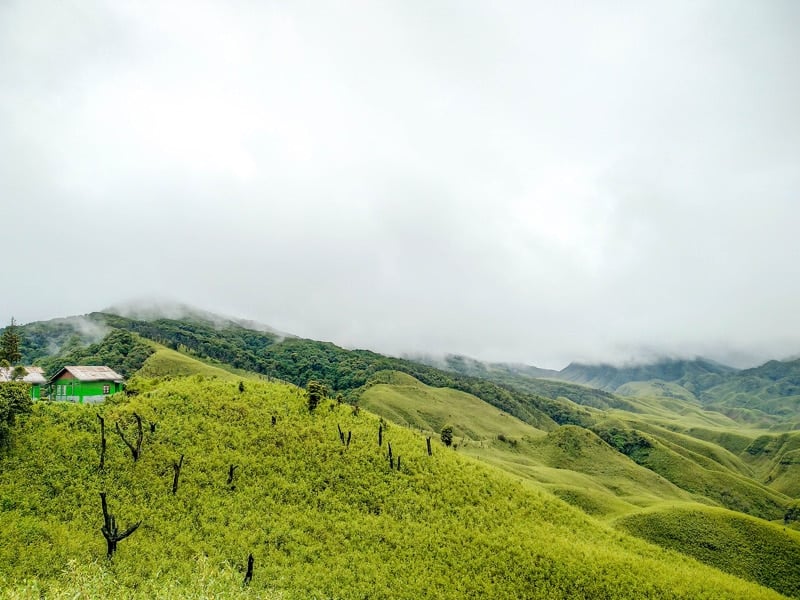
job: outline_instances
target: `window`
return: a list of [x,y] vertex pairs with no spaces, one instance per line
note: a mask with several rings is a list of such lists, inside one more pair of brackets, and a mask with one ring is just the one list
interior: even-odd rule
[[108,385],[104,385],[103,388],[103,394],[109,394],[110,392],[110,386]]

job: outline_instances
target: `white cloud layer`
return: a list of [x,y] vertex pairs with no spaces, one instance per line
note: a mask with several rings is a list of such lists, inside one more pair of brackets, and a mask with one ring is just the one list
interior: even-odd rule
[[262,321],[296,334],[391,352],[452,352],[559,368],[572,359],[616,361],[660,355],[706,355],[740,364],[800,353],[800,278],[798,272],[800,205],[800,5],[790,0],[646,3],[622,1],[558,6],[549,2],[174,2],[9,0],[0,5],[0,215],[5,253],[0,319],[34,320],[94,310],[135,296],[172,297],[201,307]]

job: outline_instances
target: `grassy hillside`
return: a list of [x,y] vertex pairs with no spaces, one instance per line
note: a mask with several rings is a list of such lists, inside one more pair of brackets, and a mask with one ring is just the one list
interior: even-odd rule
[[641,431],[632,424],[610,418],[594,427],[600,437],[641,465],[660,475],[684,490],[712,501],[722,506],[770,520],[781,518],[790,498],[755,481],[726,468],[719,463],[697,452],[679,445],[672,440]]
[[513,390],[483,379],[447,372],[412,361],[385,356],[366,350],[347,350],[330,343],[296,338],[281,338],[273,333],[247,329],[233,322],[215,323],[196,318],[191,320],[158,319],[153,321],[138,321],[114,315],[94,313],[92,317],[101,320],[106,326],[128,330],[172,348],[207,359],[303,386],[311,379],[323,382],[330,389],[354,399],[363,387],[379,372],[389,370],[404,372],[430,385],[455,389],[472,394],[538,428],[551,429],[559,423],[589,424],[589,414],[574,404],[530,393]]
[[372,384],[362,393],[359,403],[362,407],[381,415],[396,423],[439,434],[444,424],[452,425],[456,438],[467,438],[475,441],[495,438],[500,435],[510,438],[535,437],[543,436],[544,432],[492,406],[473,395],[453,389],[428,386],[404,373],[394,371],[382,373],[376,380],[386,382]]
[[771,587],[789,596],[800,598],[800,533],[759,519],[722,509],[696,506],[647,511],[622,518],[616,524],[624,530],[665,547],[684,553],[731,574]]
[[599,516],[616,515],[667,500],[689,501],[692,496],[616,451],[590,431],[576,426],[563,426],[546,434],[504,413],[473,396],[452,390],[427,386],[405,374],[393,372],[382,377],[383,383],[372,385],[362,394],[361,405],[394,422],[419,428],[436,435],[444,423],[453,424],[459,450],[535,483],[591,514]]
[[[531,490],[508,476],[436,445],[429,458],[422,437],[397,426],[390,429],[386,439],[402,462],[399,470],[390,468],[385,447],[377,445],[378,418],[326,400],[310,416],[304,394],[285,384],[248,381],[240,392],[237,383],[195,376],[169,381],[140,383],[137,397],[117,397],[102,406],[38,403],[16,432],[12,449],[0,458],[0,588],[4,597],[30,596],[203,597],[363,598],[367,597],[628,598],[779,598],[775,593],[608,528],[549,495]],[[107,491],[110,507],[122,528],[141,519],[139,530],[121,542],[112,562],[104,558],[99,494]],[[111,425],[119,422],[130,438],[134,433],[133,412],[157,427],[145,427],[141,458],[135,463]],[[104,471],[98,470],[99,430],[96,409],[104,416],[109,443]],[[255,557],[254,577],[248,590],[240,585],[248,553]],[[177,493],[172,495],[173,463],[185,455]],[[349,447],[339,441],[337,426],[353,435]],[[230,464],[238,466],[232,484],[226,483]]]
[[209,377],[217,377],[224,380],[234,380],[238,377],[226,369],[208,364],[186,355],[154,343],[155,351],[143,364],[137,375],[147,378],[170,377],[178,377],[192,375],[201,375]]

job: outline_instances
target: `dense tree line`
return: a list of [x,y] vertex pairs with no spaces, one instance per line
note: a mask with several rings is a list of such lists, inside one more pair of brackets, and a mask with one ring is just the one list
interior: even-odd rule
[[322,382],[333,394],[340,393],[355,400],[360,390],[382,371],[394,370],[404,372],[431,386],[451,388],[473,394],[504,411],[538,427],[551,428],[555,423],[587,426],[592,420],[588,412],[570,403],[519,390],[483,379],[445,371],[409,360],[384,356],[367,350],[347,350],[330,343],[297,338],[280,339],[272,333],[255,331],[233,324],[218,328],[211,323],[192,320],[161,319],[153,321],[139,321],[112,315],[103,315],[107,325],[126,329],[170,347],[230,365],[280,379],[301,386],[312,380]]
[[74,345],[69,345],[65,351],[54,356],[38,360],[48,376],[52,376],[66,365],[105,365],[120,373],[124,377],[128,377],[141,368],[145,361],[154,351],[149,345],[129,332],[121,330],[113,330],[102,341],[88,346]]

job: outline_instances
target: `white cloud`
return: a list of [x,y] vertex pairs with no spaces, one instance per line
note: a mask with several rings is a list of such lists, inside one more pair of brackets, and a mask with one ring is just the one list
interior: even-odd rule
[[[4,234],[14,253],[0,300],[0,313],[26,320],[85,312],[132,297],[171,297],[212,310],[253,318],[299,334],[390,351],[455,352],[559,367],[571,359],[626,359],[641,353],[706,354],[743,361],[798,353],[800,322],[792,303],[800,290],[794,267],[800,183],[800,77],[795,66],[800,12],[794,2],[678,2],[657,6],[613,1],[576,10],[547,3],[343,3],[96,2],[75,6],[28,1],[3,3],[0,13],[0,200],[4,220],[19,224]],[[85,285],[54,288],[46,273],[62,270],[111,274]]]

